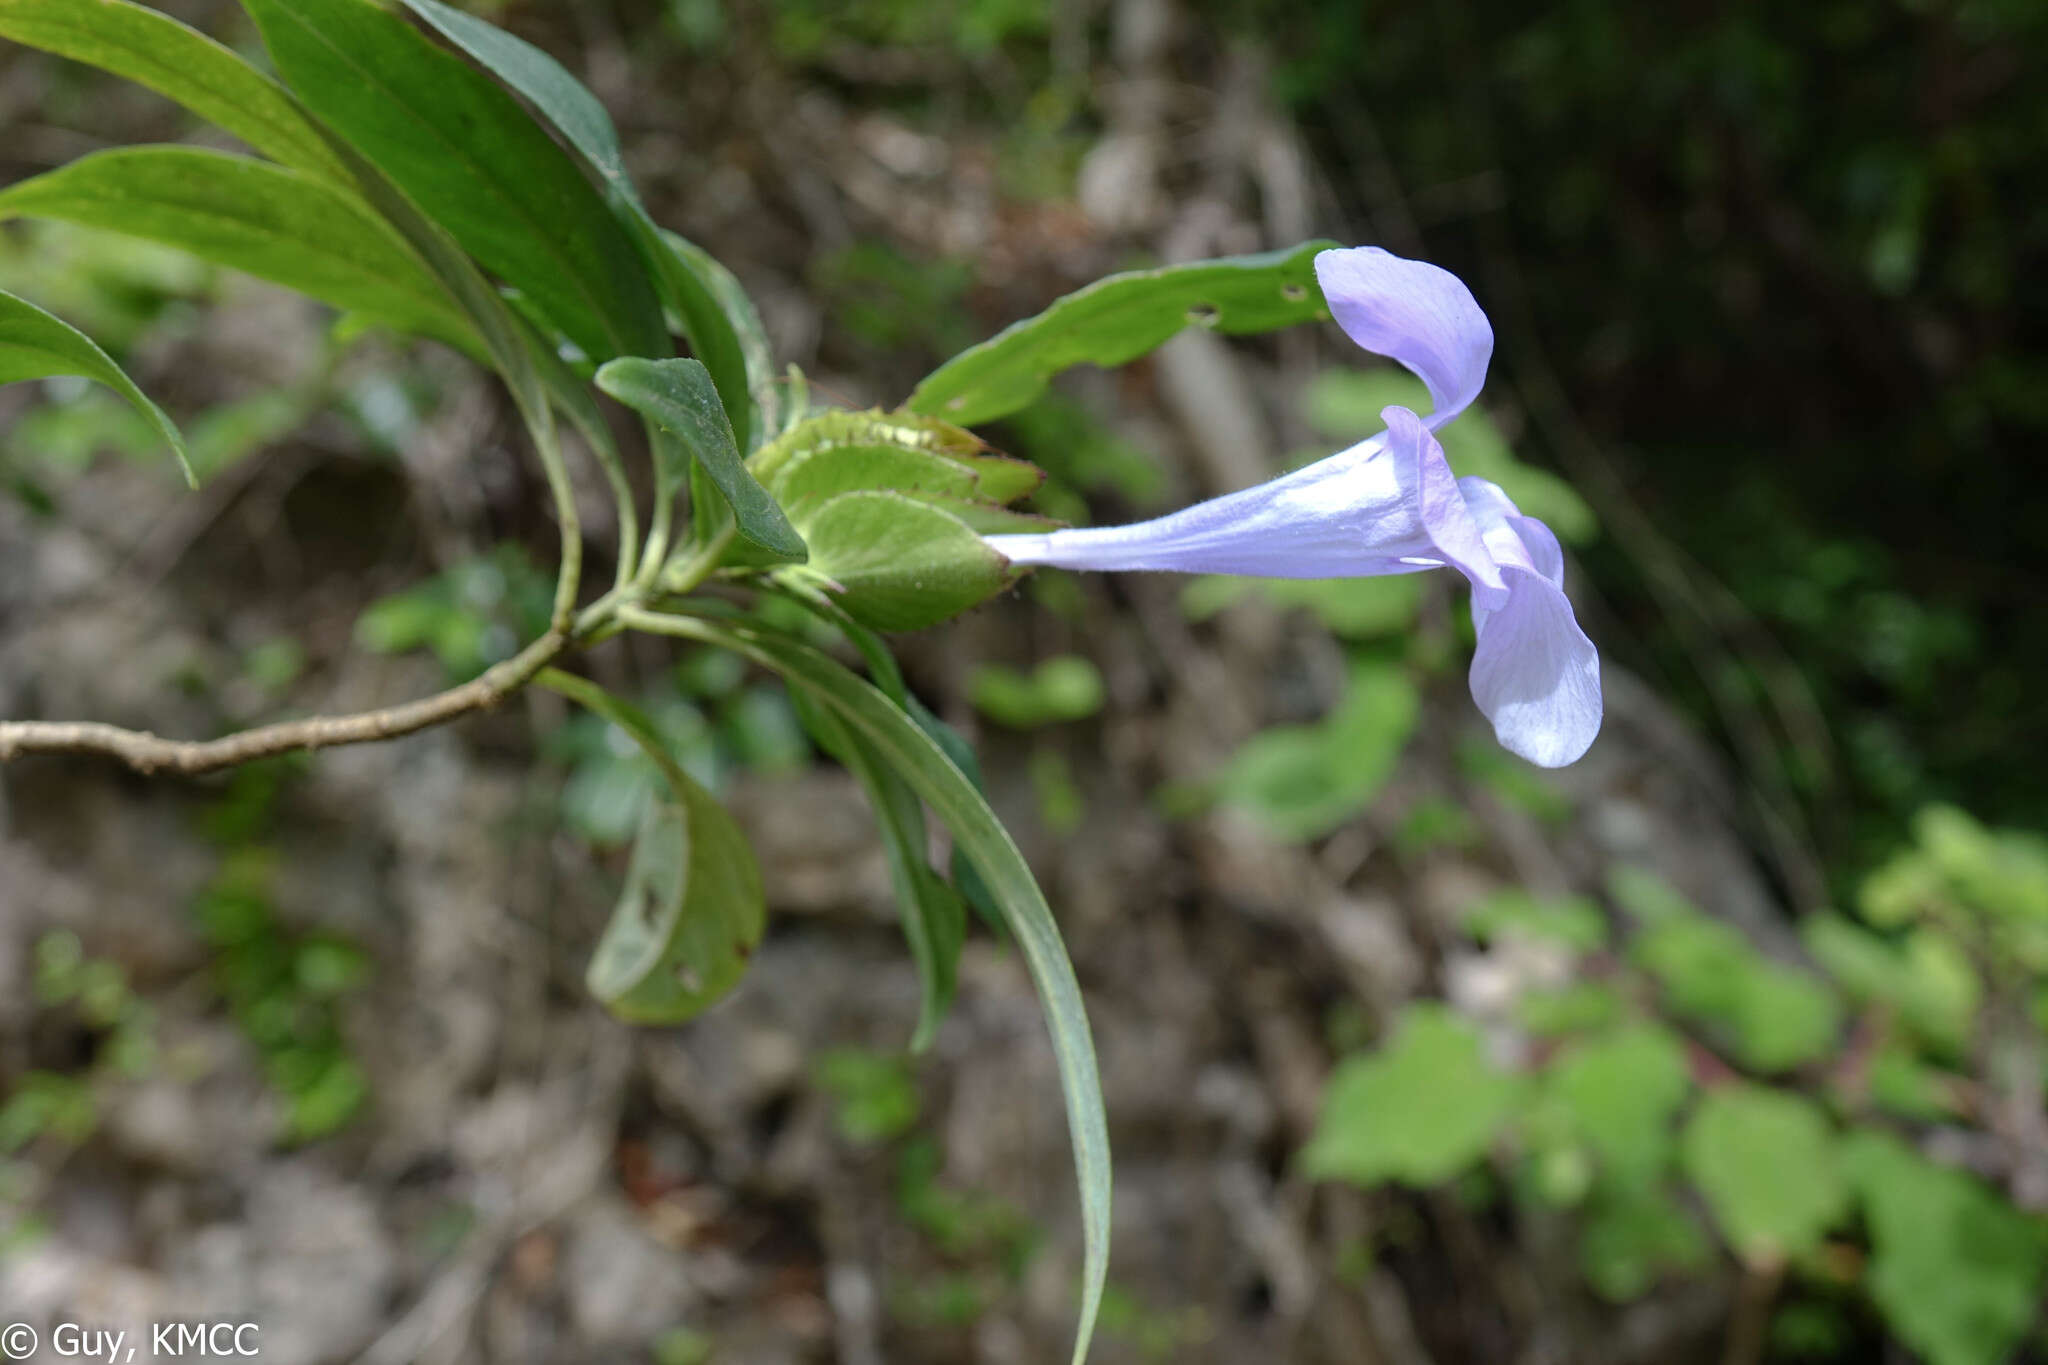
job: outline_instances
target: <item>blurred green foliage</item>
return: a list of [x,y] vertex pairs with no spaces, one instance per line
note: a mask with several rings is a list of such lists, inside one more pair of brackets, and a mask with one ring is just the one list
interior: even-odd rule
[[[1380,1047],[1354,1053],[1335,1070],[1300,1167],[1314,1178],[1464,1188],[1470,1173],[1503,1167],[1514,1204],[1576,1218],[1581,1271],[1591,1291],[1614,1302],[1639,1298],[1667,1277],[1706,1273],[1712,1263],[1697,1209],[1733,1256],[1763,1275],[1789,1274],[1784,1333],[1824,1360],[1849,1342],[1839,1291],[1857,1289],[1900,1337],[1935,1365],[1998,1365],[2022,1339],[2048,1286],[2048,1217],[2017,1207],[2008,1189],[1935,1159],[1911,1140],[1929,1122],[1968,1128],[1997,1152],[2016,1189],[2039,1156],[2027,1131],[2004,1118],[2048,1086],[2048,961],[2039,936],[2048,919],[2048,843],[2030,834],[1988,830],[1958,810],[1935,807],[1914,822],[1914,842],[1864,880],[1857,918],[1817,915],[1805,926],[1815,968],[1773,958],[1638,867],[1613,868],[1607,906],[1505,890],[1473,902],[1461,927],[1477,943],[1497,949],[1516,940],[1573,957],[1571,985],[1523,988],[1506,1037],[1431,1000],[1404,1006]],[[1854,1241],[1869,1246],[1867,1261],[1829,1253]]]
[[357,620],[353,637],[360,648],[377,653],[400,653],[427,647],[437,656],[451,681],[463,681],[508,658],[547,628],[552,601],[553,575],[539,568],[520,547],[506,543],[479,557],[461,561],[439,574],[370,605]]
[[369,1098],[369,1079],[352,1053],[343,1028],[343,1007],[368,980],[372,961],[361,948],[336,934],[287,925],[279,916],[273,894],[277,854],[270,838],[281,792],[295,764],[282,758],[238,768],[225,793],[203,813],[202,831],[221,851],[219,866],[192,904],[192,918],[210,953],[210,982],[259,1056],[266,1078],[284,1103],[279,1138],[288,1143],[310,1142],[330,1135],[349,1124]]
[[1042,1238],[1036,1223],[1009,1202],[983,1192],[958,1188],[943,1179],[944,1156],[932,1136],[915,1132],[922,1113],[922,1097],[909,1061],[903,1055],[842,1046],[820,1055],[811,1068],[813,1083],[833,1100],[834,1125],[842,1138],[853,1146],[888,1150],[893,1166],[896,1211],[939,1264],[934,1269],[886,1284],[885,1298],[892,1316],[908,1324],[943,1327],[969,1327],[1000,1302],[1014,1299]]
[[1041,661],[1028,675],[1002,665],[978,664],[969,679],[969,697],[976,709],[991,719],[1012,729],[1027,729],[1084,719],[1102,709],[1105,688],[1099,670],[1085,657],[1061,654]]
[[8,1161],[39,1141],[67,1150],[84,1142],[98,1126],[101,1090],[109,1083],[146,1075],[157,1056],[152,1008],[135,994],[117,962],[88,955],[78,935],[64,929],[41,934],[35,943],[32,988],[34,1008],[53,1019],[66,1018],[93,1038],[89,1064],[79,1070],[31,1069],[19,1076],[0,1103],[0,1184]]

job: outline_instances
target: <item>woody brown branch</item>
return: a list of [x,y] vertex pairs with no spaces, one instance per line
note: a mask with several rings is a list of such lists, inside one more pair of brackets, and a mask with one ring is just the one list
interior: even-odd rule
[[42,721],[0,721],[0,763],[30,753],[98,754],[120,760],[139,773],[200,774],[290,752],[385,740],[413,733],[469,713],[494,707],[560,654],[570,641],[569,633],[556,628],[537,639],[518,655],[497,665],[466,684],[409,703],[356,714],[313,717],[269,725],[207,741],[181,741],[98,722]]

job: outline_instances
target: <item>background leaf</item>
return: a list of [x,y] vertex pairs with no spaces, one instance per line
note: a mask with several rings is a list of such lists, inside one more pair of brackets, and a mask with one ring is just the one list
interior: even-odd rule
[[1350,668],[1344,697],[1324,720],[1312,724],[1274,726],[1257,733],[1238,749],[1214,780],[1218,799],[1244,810],[1276,838],[1299,842],[1324,836],[1362,812],[1389,778],[1414,728],[1421,707],[1417,689],[1402,668],[1375,661],[1359,660]]
[[491,79],[435,46],[406,22],[361,0],[245,0],[280,70],[306,104],[372,161],[484,266],[523,292],[584,352],[598,362],[619,355],[659,356],[669,349],[654,290],[630,238],[568,155]]
[[1829,1121],[1818,1105],[1801,1095],[1744,1084],[1731,1084],[1709,1090],[1686,1127],[1682,1141],[1682,1158],[1687,1174],[1698,1187],[1726,1241],[1743,1260],[1755,1266],[1771,1266],[1814,1250],[1826,1229],[1847,1211],[1847,1194]]
[[53,315],[13,295],[0,290],[0,384],[67,374],[83,376],[113,388],[153,425],[173,451],[188,482],[196,487],[196,479],[186,455],[184,441],[173,423],[92,340]]
[[1315,1179],[1344,1179],[1369,1186],[1391,1179],[1423,1187],[1450,1179],[1483,1157],[1520,1100],[1521,1087],[1516,1078],[1495,1068],[1486,1058],[1478,1028],[1441,1004],[1424,1003],[1407,1006],[1386,1045],[1374,1054],[1346,1059],[1331,1076],[1313,1135],[1299,1158],[1303,1171]]
[[310,295],[344,310],[359,311],[404,330],[428,333],[479,357],[484,349],[474,330],[406,245],[356,198],[309,174],[243,157],[194,148],[165,145],[115,149],[90,155],[0,191],[0,218],[31,215],[145,237]]
[[1933,1365],[1993,1365],[2009,1359],[2038,1313],[2048,1268],[2048,1225],[2019,1213],[1969,1174],[1936,1165],[1893,1137],[1866,1130],[1852,1133],[1845,1143],[1845,1163],[1862,1199],[1874,1246],[1868,1277],[1870,1292],[1896,1332]]
[[1329,316],[1311,264],[1315,255],[1337,244],[1320,240],[1282,251],[1188,263],[1111,276],[1063,297],[1041,313],[954,357],[920,383],[904,406],[972,427],[1022,409],[1042,392],[1053,375],[1076,364],[1121,365],[1151,351],[1191,324],[1230,334],[1266,331]]
[[1607,1175],[1630,1187],[1645,1188],[1664,1170],[1671,1146],[1670,1124],[1692,1088],[1683,1043],[1660,1023],[1637,1023],[1571,1047],[1547,1073],[1546,1085],[1600,1159]]

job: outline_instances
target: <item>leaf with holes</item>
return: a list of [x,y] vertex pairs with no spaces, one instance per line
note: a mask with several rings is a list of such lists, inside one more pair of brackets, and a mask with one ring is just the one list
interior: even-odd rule
[[759,867],[738,826],[710,795],[691,782],[683,805],[662,801],[651,807],[635,844],[623,892],[590,963],[586,979],[591,992],[621,1019],[644,1024],[673,1024],[691,1018],[721,998],[739,979],[766,923]]
[[123,396],[160,434],[173,451],[188,482],[196,487],[196,480],[188,460],[183,439],[174,424],[90,338],[53,315],[13,295],[0,290],[0,384],[63,375],[81,376],[104,384]]
[[1158,347],[1191,324],[1228,334],[1258,333],[1330,316],[1314,274],[1313,257],[1337,243],[1314,241],[1286,250],[1173,265],[1110,276],[1064,297],[1044,311],[955,356],[919,384],[905,406],[968,426],[995,420],[1029,405],[1058,372],[1085,362],[1106,367],[1124,364]]
[[765,925],[765,902],[759,867],[743,833],[725,810],[684,771],[646,713],[586,679],[547,668],[535,680],[581,704],[625,732],[655,764],[666,780],[671,799],[650,806],[635,844],[622,894],[586,972],[588,988],[616,1015],[631,1022],[661,1024],[683,1022],[717,1001],[738,981]]

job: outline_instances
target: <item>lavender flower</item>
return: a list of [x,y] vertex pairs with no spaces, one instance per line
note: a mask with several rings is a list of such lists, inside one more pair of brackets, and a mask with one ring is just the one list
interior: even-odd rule
[[986,536],[991,546],[1017,564],[1109,571],[1147,570],[1295,578],[1359,577],[1453,567],[1470,580],[1478,641],[1469,676],[1471,692],[1505,748],[1543,767],[1564,766],[1584,754],[1599,730],[1602,707],[1597,651],[1578,625],[1562,586],[1563,557],[1556,537],[1538,520],[1523,515],[1497,485],[1480,478],[1455,479],[1433,432],[1470,405],[1482,385],[1493,342],[1489,323],[1462,282],[1441,268],[1371,248],[1326,251],[1315,259],[1318,278],[1338,325],[1362,347],[1397,361],[1424,381],[1435,406],[1426,417],[1396,405],[1382,410],[1386,430],[1356,446],[1266,483],[1134,525]]

